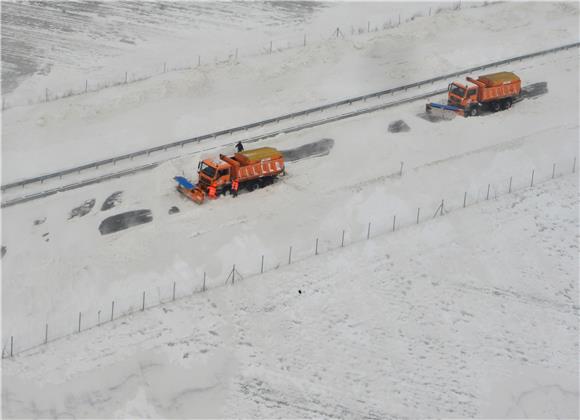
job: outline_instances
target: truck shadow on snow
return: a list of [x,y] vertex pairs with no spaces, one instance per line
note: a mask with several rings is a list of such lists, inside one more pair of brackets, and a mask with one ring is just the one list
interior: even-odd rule
[[[536,82],[522,87],[520,95],[517,99],[514,100],[514,105],[524,100],[530,99],[534,99],[547,93],[548,93],[548,82]],[[457,115],[452,112],[439,112],[434,109],[432,113],[422,112],[417,114],[418,117],[430,122],[435,123],[443,121],[449,121],[455,118]],[[481,110],[479,116],[485,116],[493,113],[491,110]]]
[[147,209],[141,209],[122,213],[111,216],[105,219],[100,223],[99,228],[101,235],[105,235],[127,229],[132,227],[151,222],[153,218],[151,211]]
[[315,142],[309,143],[298,147],[293,149],[283,150],[280,151],[284,157],[285,162],[292,162],[307,158],[314,157],[324,156],[329,154],[331,149],[334,145],[334,140],[329,138],[325,138]]

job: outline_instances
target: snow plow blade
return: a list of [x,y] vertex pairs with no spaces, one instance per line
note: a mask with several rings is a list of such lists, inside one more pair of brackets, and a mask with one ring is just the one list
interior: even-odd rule
[[451,119],[458,115],[464,116],[464,110],[458,107],[436,103],[426,103],[426,112],[435,116],[445,119]]
[[204,202],[205,196],[204,192],[191,183],[185,178],[180,176],[173,177],[178,182],[177,190],[182,194],[193,201],[198,204],[202,204]]

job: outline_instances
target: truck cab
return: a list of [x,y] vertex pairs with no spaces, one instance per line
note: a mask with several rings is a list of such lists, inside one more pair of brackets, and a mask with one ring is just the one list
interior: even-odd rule
[[478,99],[478,90],[477,86],[463,85],[459,83],[455,82],[448,85],[448,105],[457,106],[457,107],[468,108],[470,103],[477,103]]
[[213,183],[218,191],[221,192],[230,182],[231,168],[229,164],[225,163],[221,163],[219,164],[209,159],[205,159],[198,164],[198,182],[204,189]]

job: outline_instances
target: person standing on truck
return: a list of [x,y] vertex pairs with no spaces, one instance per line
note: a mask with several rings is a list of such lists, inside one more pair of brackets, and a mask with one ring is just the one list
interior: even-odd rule
[[212,183],[208,188],[208,195],[210,199],[215,199],[216,197],[216,187],[214,183]]
[[239,183],[240,182],[236,179],[235,178],[232,182],[231,192],[233,196],[233,197],[237,197],[238,193]]
[[236,144],[235,148],[236,147],[238,153],[242,152],[244,149],[243,145],[241,141],[240,141]]

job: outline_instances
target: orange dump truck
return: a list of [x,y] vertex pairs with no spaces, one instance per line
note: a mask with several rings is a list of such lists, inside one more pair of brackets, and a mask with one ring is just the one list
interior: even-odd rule
[[284,159],[282,154],[274,148],[268,147],[264,147],[240,152],[231,157],[220,154],[220,161],[216,162],[210,159],[205,159],[198,164],[198,182],[196,186],[185,178],[179,176],[173,178],[178,182],[177,190],[198,204],[202,204],[206,197],[214,198],[231,191],[237,181],[238,190],[245,189],[249,191],[272,184],[277,176],[284,172]]
[[521,92],[521,81],[519,77],[513,73],[509,72],[500,72],[498,73],[480,76],[477,80],[467,76],[466,81],[473,83],[473,85],[466,85],[456,82],[451,83],[448,88],[448,103],[445,105],[434,103],[430,103],[426,105],[427,112],[431,112],[433,108],[436,108],[448,111],[452,111],[464,116],[475,116],[479,114],[481,110],[486,109],[496,112],[502,109],[508,109]]

